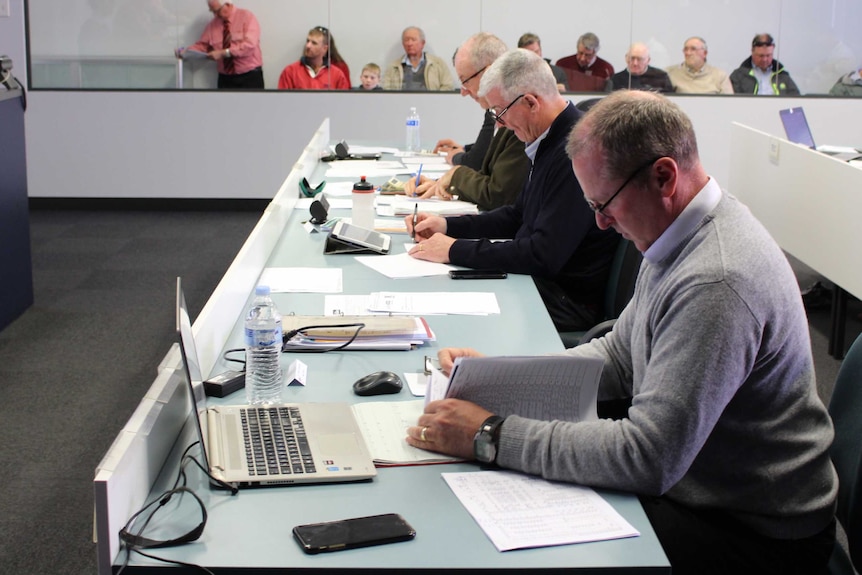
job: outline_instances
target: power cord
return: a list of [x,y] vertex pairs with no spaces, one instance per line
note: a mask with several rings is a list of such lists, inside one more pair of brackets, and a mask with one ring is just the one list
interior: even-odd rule
[[[361,330],[367,325],[364,323],[349,323],[345,324],[336,324],[314,325],[304,326],[288,332],[283,335],[283,341],[282,352],[307,353],[322,353],[341,350],[345,348],[355,341]],[[346,328],[356,328],[351,338],[346,342],[336,347],[325,349],[313,348],[309,349],[293,348],[288,348],[287,345],[289,341],[298,335],[303,334],[306,330],[326,328]]]
[[[367,325],[364,323],[349,323],[343,324],[308,325],[289,331],[283,335],[282,342],[282,352],[286,353],[290,352],[295,353],[321,353],[337,351],[345,348],[355,341],[361,330]],[[288,342],[292,339],[308,330],[326,328],[338,328],[340,327],[356,328],[356,330],[350,339],[346,342],[335,347],[322,349],[318,348],[308,349],[292,348],[288,348]],[[225,361],[238,363],[243,365],[243,371],[245,370],[246,360],[229,357],[229,354],[246,352],[244,348],[234,348],[225,351],[222,356]]]
[[[119,539],[126,553],[123,564],[118,571],[118,575],[127,567],[132,552],[154,560],[190,568],[198,569],[210,575],[212,571],[203,566],[164,558],[142,550],[164,548],[181,545],[197,540],[203,532],[208,518],[205,505],[200,497],[186,485],[185,465],[191,460],[208,476],[210,480],[231,491],[232,496],[238,494],[238,488],[216,478],[193,456],[189,455],[190,450],[201,442],[196,441],[187,447],[182,454],[179,471],[172,487],[155,498],[131,516],[119,533]],[[199,524],[189,531],[175,538],[164,540],[151,539],[142,535],[159,510],[163,509],[175,495],[181,497],[185,494],[191,495],[200,508],[201,520]],[[145,514],[145,519],[138,529],[134,529],[134,523]]]

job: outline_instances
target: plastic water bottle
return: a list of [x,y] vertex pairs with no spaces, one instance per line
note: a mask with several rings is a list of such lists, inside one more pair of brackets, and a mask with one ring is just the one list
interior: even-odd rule
[[354,183],[352,194],[352,202],[351,223],[356,226],[370,230],[374,230],[374,222],[375,210],[374,206],[375,194],[374,185],[366,181],[366,176],[361,176],[361,181]]
[[283,384],[283,378],[280,362],[282,343],[282,318],[271,297],[269,286],[261,285],[256,287],[254,300],[245,321],[246,367],[246,391],[247,399],[250,404],[260,404],[280,402]]
[[405,123],[406,129],[406,151],[417,153],[421,151],[420,126],[420,118],[415,107],[411,107]]

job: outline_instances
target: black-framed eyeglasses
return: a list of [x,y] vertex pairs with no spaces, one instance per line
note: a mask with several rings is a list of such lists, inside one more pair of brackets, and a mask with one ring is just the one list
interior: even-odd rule
[[462,85],[466,85],[469,81],[475,78],[485,70],[486,70],[488,66],[486,65],[474,73],[474,74],[463,80],[459,79]]
[[498,123],[505,124],[502,118],[510,108],[522,98],[526,95],[524,94],[520,94],[497,114],[492,107],[489,111],[495,122]]
[[640,172],[649,167],[650,167],[662,157],[658,157],[651,160],[647,163],[641,166],[634,171],[608,200],[600,204],[588,199],[586,201],[590,209],[595,212],[605,215],[604,211],[614,198],[628,186]]

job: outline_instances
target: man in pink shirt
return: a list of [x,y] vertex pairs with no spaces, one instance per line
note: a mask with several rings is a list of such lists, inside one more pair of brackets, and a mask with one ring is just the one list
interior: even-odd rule
[[207,25],[198,41],[186,48],[177,50],[177,56],[182,58],[184,53],[190,50],[203,53],[209,58],[216,61],[218,70],[218,89],[264,89],[264,81],[262,66],[262,56],[260,48],[260,28],[256,17],[248,10],[237,8],[230,2],[223,3],[218,0],[208,0],[209,11],[215,16]]
[[350,85],[349,81],[342,71],[334,65],[330,65],[329,57],[330,35],[328,29],[321,26],[317,26],[308,32],[303,55],[299,60],[285,67],[279,78],[278,89],[283,90],[350,90]]

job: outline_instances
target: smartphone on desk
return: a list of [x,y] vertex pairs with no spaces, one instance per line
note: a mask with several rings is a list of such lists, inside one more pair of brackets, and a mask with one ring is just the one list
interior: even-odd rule
[[405,541],[413,539],[417,533],[401,515],[394,513],[295,526],[293,530],[293,536],[307,554],[314,554]]
[[507,273],[501,270],[477,269],[467,269],[465,270],[450,270],[449,275],[451,279],[503,279],[507,278]]

